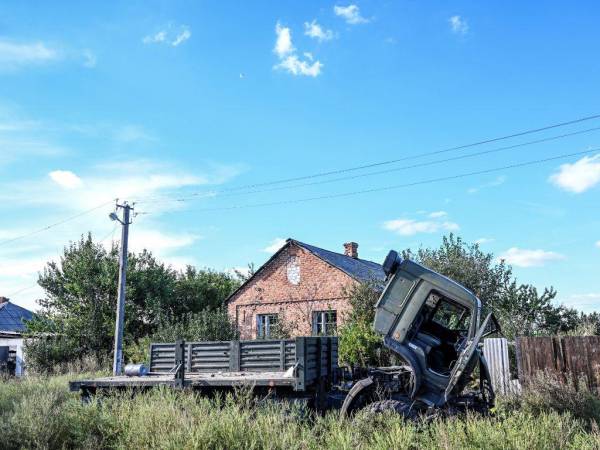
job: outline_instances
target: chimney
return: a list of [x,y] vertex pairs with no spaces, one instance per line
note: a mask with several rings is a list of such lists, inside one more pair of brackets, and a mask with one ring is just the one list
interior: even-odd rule
[[344,254],[353,258],[356,259],[358,258],[358,244],[355,242],[346,242],[348,243],[344,243]]
[[0,297],[0,304],[8,303],[9,302],[9,298],[1,296]]

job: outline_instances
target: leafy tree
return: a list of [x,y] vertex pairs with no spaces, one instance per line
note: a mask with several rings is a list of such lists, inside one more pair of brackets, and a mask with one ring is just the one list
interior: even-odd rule
[[[38,283],[45,291],[45,297],[39,301],[43,312],[27,325],[32,334],[49,333],[61,337],[60,348],[55,351],[40,349],[40,354],[45,353],[57,360],[69,356],[74,358],[92,354],[99,356],[111,352],[113,344],[116,308],[118,273],[118,250],[116,246],[108,250],[100,244],[94,242],[90,234],[66,246],[59,262],[49,262],[39,277]],[[127,287],[124,337],[126,345],[131,346],[146,336],[151,336],[167,324],[174,324],[181,320],[182,325],[199,326],[199,320],[190,320],[191,315],[206,311],[214,312],[211,317],[223,317],[222,306],[226,298],[239,284],[239,280],[230,274],[188,267],[182,272],[177,272],[157,259],[149,252],[145,250],[138,254],[130,253],[127,274]],[[31,345],[50,346],[50,342],[37,340]],[[215,329],[227,325],[219,318],[214,324]]]
[[420,248],[416,253],[408,249],[403,252],[403,257],[412,259],[460,283],[476,294],[482,301],[486,310],[494,312],[501,324],[504,334],[510,338],[521,335],[555,334],[568,331],[578,326],[577,311],[561,306],[554,306],[553,301],[557,293],[552,287],[547,288],[540,294],[534,286],[527,284],[519,284],[513,275],[512,268],[503,261],[496,261],[493,254],[481,251],[478,244],[470,244],[451,234],[443,237],[442,243],[438,249]]
[[27,325],[31,332],[47,332],[57,334],[64,338],[63,346],[72,350],[74,358],[83,354],[107,352],[111,347],[114,334],[114,315],[116,300],[116,283],[118,275],[118,265],[115,258],[100,245],[93,242],[91,236],[66,246],[59,262],[49,262],[40,277],[38,283],[46,291],[46,297],[38,301],[43,309],[39,316]]

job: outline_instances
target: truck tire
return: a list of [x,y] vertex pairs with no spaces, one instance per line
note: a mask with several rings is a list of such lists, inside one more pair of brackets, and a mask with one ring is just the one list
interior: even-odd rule
[[418,411],[412,407],[412,403],[405,402],[398,400],[383,400],[368,404],[363,409],[370,414],[381,414],[387,412],[393,412],[398,414],[407,420],[417,420],[419,416]]

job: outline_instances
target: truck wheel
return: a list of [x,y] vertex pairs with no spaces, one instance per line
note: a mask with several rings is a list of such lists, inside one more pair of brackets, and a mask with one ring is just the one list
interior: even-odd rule
[[412,408],[412,404],[410,403],[397,400],[384,400],[371,403],[365,406],[364,410],[371,414],[381,414],[387,412],[393,412],[398,414],[407,420],[417,420],[419,416],[418,411],[414,408]]

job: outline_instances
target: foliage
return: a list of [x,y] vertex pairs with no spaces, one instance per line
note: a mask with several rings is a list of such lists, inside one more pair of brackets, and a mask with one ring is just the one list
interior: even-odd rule
[[339,357],[341,362],[354,366],[377,365],[386,359],[386,352],[381,347],[381,337],[373,329],[373,324],[375,312],[375,305],[379,296],[380,287],[376,280],[364,283],[354,284],[346,290],[345,294],[349,299],[351,310],[344,324],[339,331]]
[[132,363],[137,364],[143,363],[148,364],[150,363],[150,345],[153,340],[148,336],[141,338],[137,341],[129,342],[124,345],[123,352],[124,360],[126,364]]
[[[78,357],[91,354],[100,356],[110,352],[113,346],[118,274],[118,251],[116,247],[107,250],[88,235],[66,246],[60,261],[49,262],[40,276],[38,282],[45,292],[45,297],[39,301],[43,311],[27,325],[31,335],[48,334],[61,335],[60,343],[54,351],[48,348],[52,341],[43,344],[37,343],[30,346],[30,353],[47,354],[50,359],[45,366],[51,366],[67,356]],[[186,325],[190,316],[201,312],[220,310],[224,301],[239,285],[239,280],[230,274],[187,267],[185,271],[178,272],[158,260],[149,252],[145,250],[138,254],[130,254],[127,272],[127,290],[124,338],[126,348],[132,348],[143,338],[156,333],[167,324],[174,324],[179,320]],[[192,332],[198,335],[216,333],[208,322],[200,325],[198,320],[193,320],[199,328]],[[223,320],[215,322],[214,328],[224,324]],[[210,320],[223,315],[215,312]],[[42,361],[34,357],[34,364]]]
[[409,249],[403,251],[403,257],[412,259],[460,283],[469,289],[483,301],[486,309],[493,312],[501,323],[503,333],[510,338],[520,335],[541,335],[563,333],[575,328],[579,323],[576,311],[567,307],[554,305],[553,301],[557,293],[552,287],[546,289],[541,293],[532,285],[518,283],[512,272],[512,268],[503,261],[497,261],[493,254],[483,252],[477,244],[469,244],[451,234],[443,237],[442,243],[438,249],[422,248],[415,252]]
[[213,398],[200,397],[192,393],[158,389],[131,397],[129,393],[105,397],[100,401],[94,400],[89,404],[82,404],[77,396],[67,391],[67,377],[36,378],[0,383],[0,433],[3,449],[40,448],[70,448],[103,449],[111,448],[264,449],[408,449],[430,448],[435,449],[592,449],[600,446],[600,435],[596,429],[587,427],[569,413],[509,411],[497,417],[484,417],[469,415],[463,418],[439,419],[427,424],[406,423],[399,416],[391,414],[372,416],[362,413],[350,420],[339,421],[335,410],[323,416],[310,415],[304,419],[297,407],[265,401],[251,402],[233,395]]
[[169,322],[164,322],[152,336],[152,341],[159,342],[173,342],[180,338],[189,341],[202,341],[231,340],[236,339],[238,335],[235,326],[231,321],[225,309],[220,308],[213,310],[208,310],[198,313],[191,313]]
[[373,330],[372,325],[364,322],[354,321],[350,321],[341,328],[339,336],[339,350],[338,348],[340,362],[347,364],[351,366],[366,367],[370,365],[378,365],[379,357],[381,349],[381,337]]

